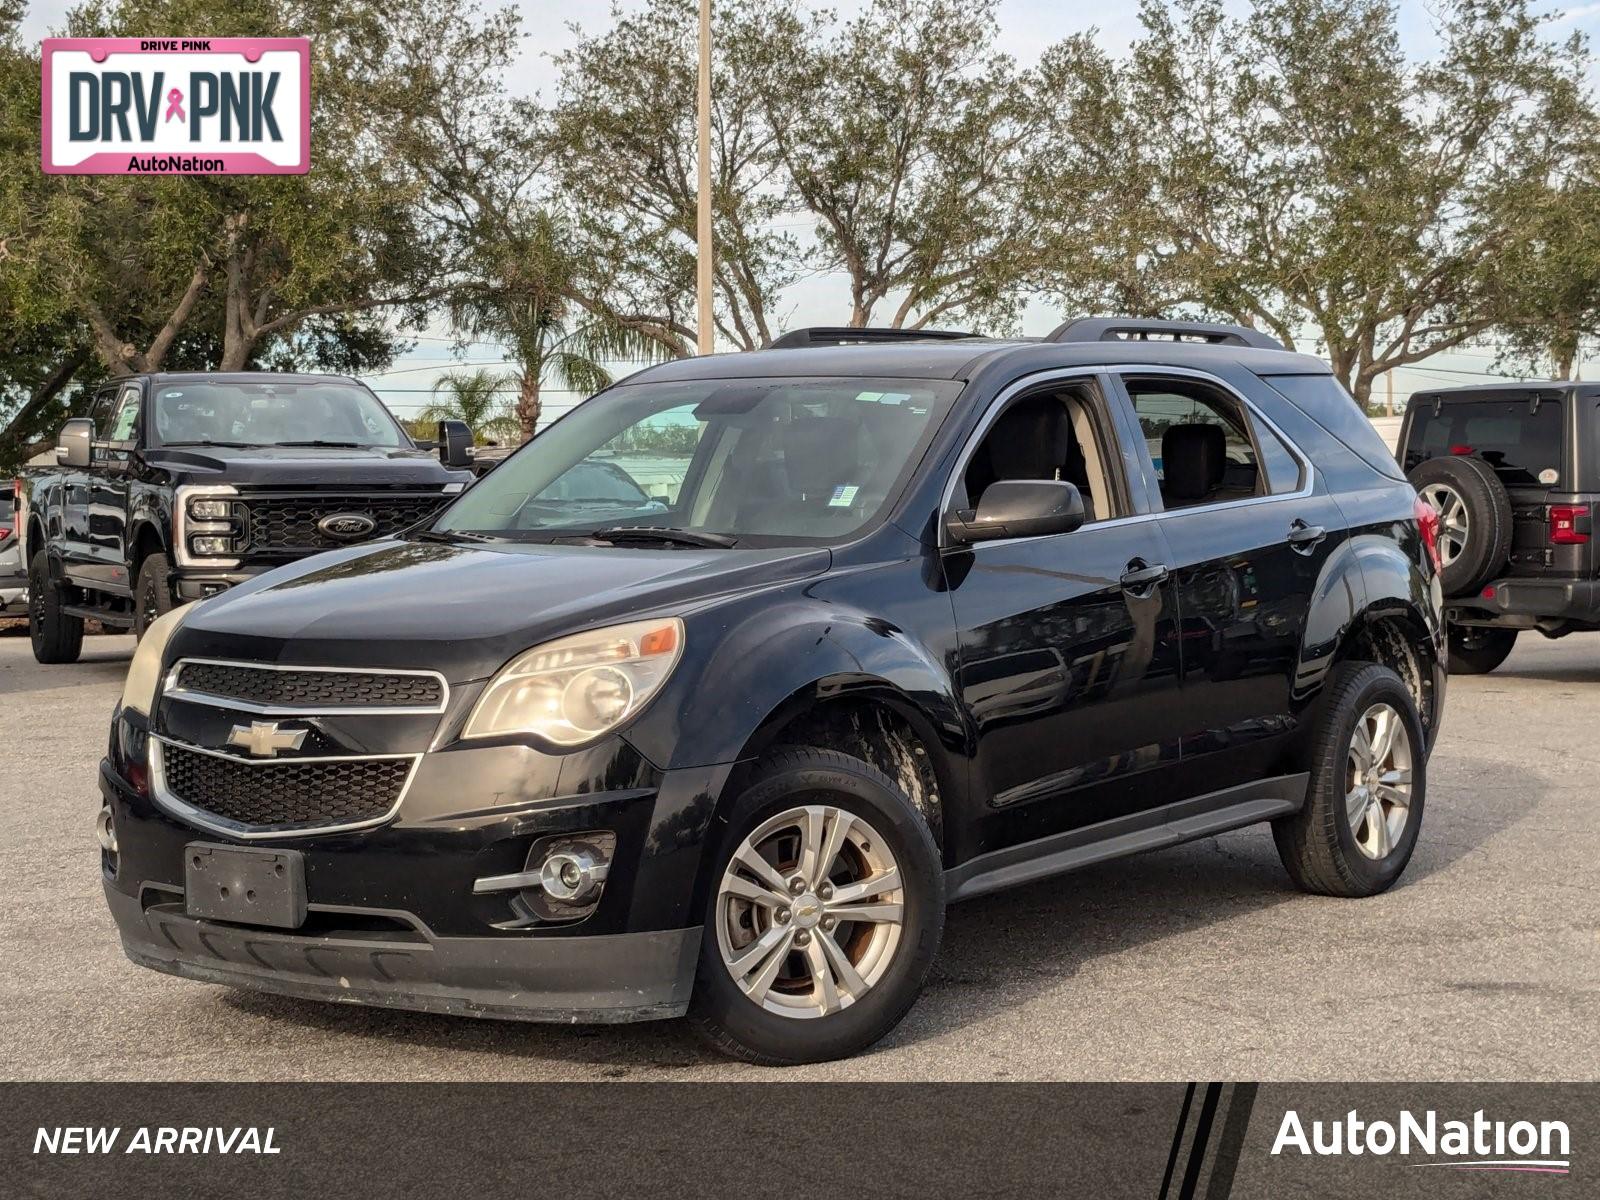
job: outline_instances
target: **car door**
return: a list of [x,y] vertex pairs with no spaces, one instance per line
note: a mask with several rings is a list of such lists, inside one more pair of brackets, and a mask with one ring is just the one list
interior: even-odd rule
[[985,417],[951,479],[945,507],[976,507],[989,481],[1013,478],[1063,478],[1078,484],[1086,502],[1087,523],[1070,533],[982,542],[943,553],[943,564],[957,622],[960,696],[976,735],[975,789],[990,806],[978,823],[978,853],[1158,805],[1171,792],[1179,748],[1177,621],[1159,528],[1145,515],[1134,513],[1117,433],[1099,376],[1078,373],[1005,395]]
[[142,388],[137,381],[121,385],[105,432],[98,432],[93,445],[88,480],[88,508],[85,524],[85,549],[79,573],[84,583],[118,592],[130,590],[126,541],[130,475],[141,426]]
[[[96,472],[92,447],[89,467],[59,467],[60,486],[59,527],[47,530],[47,535],[58,544],[64,568],[69,576],[88,578],[92,565],[89,526],[93,504],[93,488]],[[107,384],[96,392],[86,414],[94,423],[91,447],[102,439],[109,428],[120,390],[117,384]]]
[[1322,486],[1311,463],[1247,398],[1218,379],[1198,372],[1123,373],[1119,380],[1144,436],[1145,461],[1154,480],[1182,628],[1181,655],[1185,719],[1182,736],[1185,788],[1195,796],[1281,773],[1281,752],[1303,714],[1293,700],[1306,621],[1324,564],[1345,535],[1337,506]]

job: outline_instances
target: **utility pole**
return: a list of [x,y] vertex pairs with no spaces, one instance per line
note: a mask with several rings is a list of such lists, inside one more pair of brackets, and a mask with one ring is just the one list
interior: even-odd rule
[[715,342],[712,265],[713,261],[711,173],[711,0],[700,0],[699,9],[698,142],[697,231],[698,352],[702,355],[714,354]]
[[1395,413],[1394,388],[1394,370],[1392,368],[1385,373],[1386,383],[1386,412],[1389,417],[1393,417]]

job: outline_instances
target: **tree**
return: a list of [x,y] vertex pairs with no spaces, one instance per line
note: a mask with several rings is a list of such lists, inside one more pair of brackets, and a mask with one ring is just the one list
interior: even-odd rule
[[[582,243],[582,271],[575,281],[581,307],[607,311],[675,356],[687,355],[697,340],[695,304],[697,173],[696,110],[698,21],[695,0],[652,0],[635,15],[613,10],[611,27],[604,35],[585,37],[556,59],[562,73],[550,138],[552,172]],[[712,173],[715,313],[719,338],[739,349],[756,349],[771,339],[778,295],[805,272],[801,243],[789,227],[799,216],[796,196],[778,157],[776,139],[764,116],[768,89],[780,88],[798,100],[798,79],[782,56],[792,44],[804,45],[814,24],[772,0],[720,0],[714,10]]]
[[431,426],[442,420],[460,420],[473,431],[476,438],[508,442],[520,433],[519,422],[501,398],[509,381],[507,376],[481,368],[470,372],[463,371],[442,375],[433,386],[434,401],[421,412],[413,424],[423,437],[432,437]]
[[1502,253],[1503,272],[1510,285],[1505,317],[1497,330],[1504,338],[1495,366],[1522,375],[1542,375],[1549,370],[1560,380],[1572,377],[1583,339],[1600,336],[1600,182],[1591,151],[1581,169],[1570,178],[1544,189],[1531,199],[1515,239]]
[[994,51],[996,0],[873,0],[861,14],[824,40],[797,23],[777,24],[769,74],[758,89],[777,153],[805,209],[815,217],[817,243],[810,262],[819,271],[841,271],[849,278],[849,325],[865,326],[891,301],[890,325],[920,327],[949,315],[1007,325],[1015,318],[1022,283],[1037,272],[1038,227],[1022,202],[1030,163],[1048,148],[1044,138],[1064,98],[1041,73],[1020,71],[1009,57]]
[[1320,342],[1337,372],[1364,405],[1382,374],[1460,345],[1505,322],[1515,286],[1502,256],[1525,236],[1530,199],[1566,171],[1589,118],[1581,86],[1581,43],[1549,43],[1523,0],[1460,0],[1439,10],[1438,56],[1417,66],[1407,62],[1400,45],[1397,11],[1387,0],[1260,0],[1243,20],[1229,19],[1221,0],[1144,1],[1145,35],[1116,69],[1115,97],[1094,134],[1120,149],[1123,199],[1105,229],[1107,276],[1128,281],[1127,293],[1150,313],[1186,306],[1272,331],[1284,343]]
[[68,30],[78,36],[140,34],[155,28],[204,28],[217,35],[278,34],[287,26],[310,34],[313,48],[313,170],[301,176],[39,176],[36,118],[31,181],[0,193],[0,236],[7,238],[17,290],[28,294],[38,317],[75,319],[87,329],[96,355],[111,373],[160,369],[181,339],[200,326],[216,336],[215,367],[239,370],[320,319],[334,318],[321,328],[356,330],[368,341],[384,327],[352,318],[399,308],[403,320],[420,321],[437,290],[431,280],[439,259],[418,218],[415,178],[402,173],[368,134],[374,114],[393,90],[383,52],[390,6],[382,0],[286,0],[91,0],[69,14]]

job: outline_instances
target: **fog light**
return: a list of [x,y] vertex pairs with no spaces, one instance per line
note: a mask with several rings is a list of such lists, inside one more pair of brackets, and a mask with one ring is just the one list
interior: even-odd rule
[[514,919],[496,925],[502,928],[521,928],[531,924],[574,921],[590,915],[598,905],[616,845],[615,833],[598,831],[590,833],[555,835],[537,839],[529,849],[524,870],[515,873],[477,878],[472,889],[475,895],[507,894]]
[[197,556],[223,556],[229,554],[232,548],[232,539],[228,537],[212,536],[195,536],[190,539],[192,550]]
[[103,805],[99,812],[96,822],[96,834],[101,849],[108,854],[115,855],[118,851],[117,841],[112,810],[109,805]]
[[597,894],[608,873],[608,865],[597,861],[588,847],[559,850],[547,857],[540,870],[540,883],[546,895],[567,904],[584,903]]

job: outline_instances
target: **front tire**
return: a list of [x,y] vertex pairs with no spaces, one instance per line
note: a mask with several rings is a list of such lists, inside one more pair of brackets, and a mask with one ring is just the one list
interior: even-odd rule
[[940,943],[945,904],[941,858],[928,826],[904,792],[876,767],[838,751],[806,747],[780,750],[766,758],[730,810],[715,850],[691,1020],[700,1034],[722,1053],[763,1065],[792,1065],[847,1057],[870,1047],[898,1024],[918,997]]
[[1514,648],[1519,630],[1479,626],[1451,626],[1448,631],[1448,672],[1453,675],[1473,675],[1489,673],[1502,664]]
[[139,569],[134,598],[134,620],[133,629],[136,639],[141,640],[150,625],[158,618],[173,608],[174,604],[170,581],[170,568],[167,556],[161,553],[151,553],[143,561]]
[[1329,682],[1314,739],[1306,801],[1299,812],[1273,821],[1273,833],[1282,861],[1296,885],[1307,892],[1340,897],[1366,897],[1385,891],[1399,878],[1414,850],[1423,814],[1426,786],[1426,741],[1410,690],[1393,670],[1375,663],[1353,662],[1340,665]]
[[29,572],[29,630],[34,656],[40,664],[63,664],[76,662],[81,652],[84,629],[83,619],[63,612],[62,586],[51,579],[46,551],[40,549],[31,560]]

